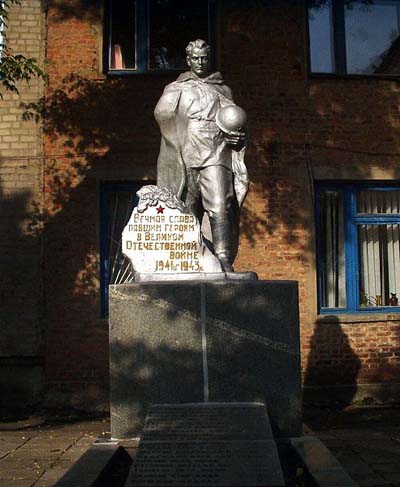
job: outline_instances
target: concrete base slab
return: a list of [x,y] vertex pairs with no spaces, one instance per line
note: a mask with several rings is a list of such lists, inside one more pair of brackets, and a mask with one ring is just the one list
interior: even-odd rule
[[53,487],[107,487],[111,486],[116,487],[122,486],[132,463],[132,460],[125,449],[121,447],[118,443],[112,442],[106,444],[99,444],[91,446]]
[[273,437],[264,405],[248,403],[213,404],[172,405],[156,405],[150,408],[136,458],[125,487],[148,486],[173,487],[185,485],[190,486],[258,486],[283,487],[285,484],[275,441]]
[[357,485],[351,478],[338,461],[321,441],[316,436],[305,436],[307,437],[294,438],[290,439],[290,443],[298,454],[317,486],[324,487],[338,486],[343,487],[357,487]]

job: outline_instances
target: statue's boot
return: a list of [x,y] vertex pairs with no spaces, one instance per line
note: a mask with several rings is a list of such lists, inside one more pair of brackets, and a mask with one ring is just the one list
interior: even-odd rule
[[213,244],[215,254],[220,262],[223,272],[233,272],[233,269],[231,259],[231,226],[229,220],[226,218],[220,218],[210,217],[210,222]]

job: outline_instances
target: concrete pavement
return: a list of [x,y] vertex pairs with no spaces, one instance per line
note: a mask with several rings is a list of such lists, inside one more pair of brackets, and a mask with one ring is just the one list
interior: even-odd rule
[[[315,407],[305,408],[304,415],[306,434],[316,434],[335,455],[355,481],[362,487],[400,487],[400,408],[392,407],[351,407],[341,411]],[[89,447],[97,437],[106,437],[109,433],[109,422],[107,418],[102,419],[72,418],[42,419],[37,416],[26,421],[12,422],[0,422],[0,487],[51,487]]]
[[0,423],[0,487],[51,487],[89,447],[95,439],[108,433],[109,423],[107,419],[101,420],[82,420],[68,421],[64,423],[29,425],[30,421],[15,424],[14,428],[8,423]]

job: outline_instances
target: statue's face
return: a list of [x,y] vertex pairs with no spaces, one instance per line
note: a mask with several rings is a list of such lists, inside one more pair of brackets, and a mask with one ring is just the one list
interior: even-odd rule
[[209,54],[206,48],[198,49],[200,48],[194,48],[189,56],[187,56],[187,62],[192,72],[194,72],[198,77],[202,78],[207,76],[210,72],[210,61]]

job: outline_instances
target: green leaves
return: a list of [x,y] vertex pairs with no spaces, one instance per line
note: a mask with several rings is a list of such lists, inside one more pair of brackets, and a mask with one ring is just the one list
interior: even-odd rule
[[2,97],[2,92],[6,91],[18,93],[17,82],[24,81],[29,83],[31,79],[38,77],[44,78],[45,74],[35,58],[28,58],[24,55],[12,52],[8,47],[6,34],[4,31],[7,26],[8,10],[11,4],[20,5],[20,0],[6,0],[0,2],[0,31],[3,35],[2,42],[0,42],[0,97]]
[[44,77],[45,74],[38,64],[35,58],[27,58],[20,54],[10,54],[7,49],[2,52],[0,67],[0,86],[11,92],[18,93],[16,85],[17,81],[25,81],[29,83],[30,80],[35,77]]

